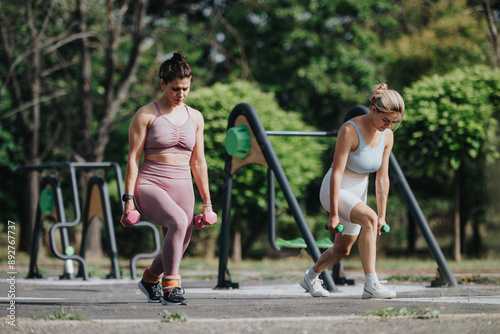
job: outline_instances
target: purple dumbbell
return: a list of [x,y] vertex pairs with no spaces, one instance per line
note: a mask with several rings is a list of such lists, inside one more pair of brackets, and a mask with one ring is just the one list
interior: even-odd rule
[[194,223],[198,228],[202,228],[206,226],[207,225],[212,225],[217,222],[217,214],[214,212],[208,212],[206,213],[197,215],[194,219]]

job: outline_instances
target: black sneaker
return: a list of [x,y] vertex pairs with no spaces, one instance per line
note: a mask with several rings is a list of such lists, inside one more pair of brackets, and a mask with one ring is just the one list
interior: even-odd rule
[[184,289],[180,286],[178,286],[167,292],[165,292],[161,301],[163,305],[171,306],[176,305],[186,305],[188,304],[186,300],[183,295],[184,291]]
[[160,282],[155,283],[151,283],[145,282],[142,278],[141,280],[138,284],[139,289],[145,294],[149,303],[157,303],[161,301],[162,297],[162,293],[161,284]]

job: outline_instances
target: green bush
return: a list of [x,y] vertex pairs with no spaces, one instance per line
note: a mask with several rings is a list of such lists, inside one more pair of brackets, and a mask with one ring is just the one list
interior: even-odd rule
[[455,171],[463,164],[464,160],[483,158],[490,163],[500,156],[497,150],[498,141],[496,134],[498,123],[494,116],[500,109],[500,69],[481,66],[456,70],[446,75],[426,77],[405,90],[404,95],[406,106],[406,113],[403,126],[397,136],[406,140],[399,140],[395,145],[395,149],[405,160],[404,166],[408,168],[407,172],[415,173],[421,175],[433,176],[438,170],[447,172],[450,168]]
[[[404,121],[398,132],[394,148],[403,171],[415,187],[416,192],[421,194],[432,203],[433,199],[444,198],[450,203],[454,202],[454,213],[442,211],[443,216],[448,216],[446,230],[450,232],[452,217],[459,217],[460,229],[467,233],[465,227],[468,222],[476,224],[483,223],[487,206],[493,205],[485,195],[488,182],[484,175],[485,165],[492,165],[500,156],[498,149],[498,119],[500,108],[500,69],[479,65],[471,68],[458,69],[443,76],[436,75],[424,78],[405,90],[403,96],[406,103],[406,113]],[[480,230],[477,224],[474,228],[473,242],[468,248],[476,254],[480,254],[481,242]],[[465,244],[465,234],[454,238],[454,245]],[[459,251],[454,247],[454,258],[459,260]],[[423,208],[424,213],[428,214],[432,207]],[[455,231],[459,230],[455,221]]]

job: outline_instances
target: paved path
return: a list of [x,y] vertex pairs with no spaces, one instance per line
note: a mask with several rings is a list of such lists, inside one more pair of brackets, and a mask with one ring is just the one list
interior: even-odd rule
[[[425,284],[387,284],[399,295],[393,300],[361,300],[362,285],[358,279],[356,286],[339,286],[341,292],[333,293],[327,298],[313,298],[300,287],[297,282],[269,280],[253,281],[240,281],[240,289],[228,290],[214,290],[215,281],[183,279],[189,306],[170,307],[147,303],[144,296],[137,288],[137,282],[129,279],[113,280],[100,279],[64,281],[53,279],[30,280],[18,279],[15,283],[15,306],[16,328],[8,324],[8,314],[11,300],[8,296],[11,286],[5,278],[0,283],[0,305],[2,322],[0,328],[2,333],[97,333],[142,333],[169,328],[167,333],[287,333],[311,333],[331,329],[361,333],[367,332],[374,333],[496,333],[500,333],[500,285],[468,285],[455,288],[429,288]],[[389,307],[421,310],[428,308],[439,313],[439,318],[422,320],[409,317],[393,317],[384,320],[379,317],[367,316],[367,312],[384,310]],[[68,313],[82,315],[92,320],[86,322],[64,321],[41,321],[32,319],[61,313],[61,306]],[[184,323],[163,323],[165,309],[170,312],[181,311],[190,319]]]

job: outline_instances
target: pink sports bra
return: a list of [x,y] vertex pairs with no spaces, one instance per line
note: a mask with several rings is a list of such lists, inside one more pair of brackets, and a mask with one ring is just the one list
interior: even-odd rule
[[190,156],[195,145],[195,135],[197,128],[195,121],[191,117],[187,105],[185,105],[188,115],[188,119],[184,124],[177,126],[161,114],[159,107],[156,101],[154,103],[158,111],[157,115],[147,132],[144,150],[145,154],[178,153],[186,154]]

